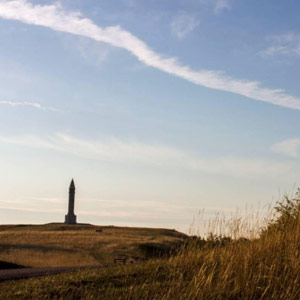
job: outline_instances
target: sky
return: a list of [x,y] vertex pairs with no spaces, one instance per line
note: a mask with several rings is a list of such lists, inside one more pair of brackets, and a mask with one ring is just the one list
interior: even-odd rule
[[187,232],[201,211],[209,218],[219,211],[229,214],[238,209],[263,207],[275,202],[285,193],[292,193],[300,184],[300,37],[299,2],[294,0],[251,0],[64,0],[58,1],[36,0],[0,0],[0,224],[63,222],[67,209],[69,182],[74,178],[76,189],[75,211],[78,222],[108,225],[158,227],[167,227]]

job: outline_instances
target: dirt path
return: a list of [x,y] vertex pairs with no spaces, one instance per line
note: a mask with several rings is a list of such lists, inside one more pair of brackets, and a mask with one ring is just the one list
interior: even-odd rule
[[95,265],[91,266],[85,266],[63,267],[55,267],[33,268],[28,268],[8,269],[0,270],[0,281],[12,280],[29,278],[34,277],[50,275],[81,270],[91,269],[95,269],[109,267],[106,265]]

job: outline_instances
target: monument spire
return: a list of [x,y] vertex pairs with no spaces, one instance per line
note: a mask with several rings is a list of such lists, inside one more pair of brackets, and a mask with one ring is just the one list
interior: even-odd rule
[[65,217],[65,224],[76,224],[76,214],[75,216],[74,211],[75,193],[75,186],[73,178],[72,180],[69,187],[69,198],[68,209],[68,213]]

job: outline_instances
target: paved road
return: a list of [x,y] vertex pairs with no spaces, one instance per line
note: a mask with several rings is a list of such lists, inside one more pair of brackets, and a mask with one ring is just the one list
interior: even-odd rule
[[75,271],[79,270],[92,269],[102,268],[109,267],[106,265],[95,265],[91,266],[85,266],[63,267],[55,267],[33,268],[28,268],[8,269],[0,270],[0,281],[12,280],[29,278],[34,277],[43,276],[62,273]]

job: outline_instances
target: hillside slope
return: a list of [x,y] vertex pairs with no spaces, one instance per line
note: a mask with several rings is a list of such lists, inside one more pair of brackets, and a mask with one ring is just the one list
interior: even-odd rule
[[87,224],[69,225],[52,223],[43,225],[4,225],[0,226],[0,261],[12,263],[23,266],[32,267],[71,266],[77,266],[103,264],[124,263],[139,261],[155,256],[166,254],[185,240],[187,236],[174,230],[164,229],[141,228],[125,227],[103,226],[96,226]]

